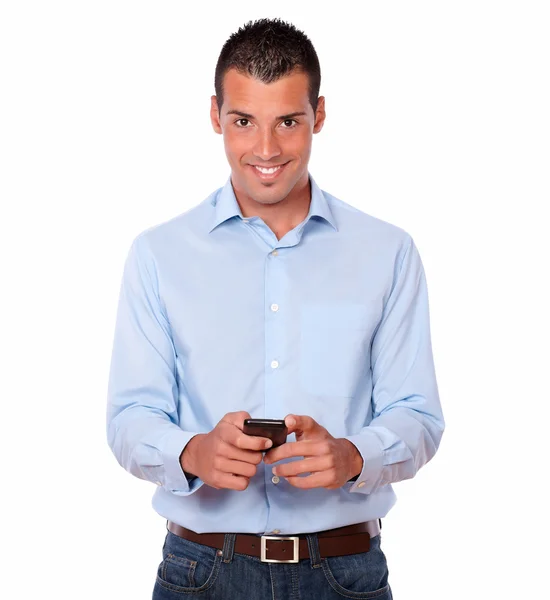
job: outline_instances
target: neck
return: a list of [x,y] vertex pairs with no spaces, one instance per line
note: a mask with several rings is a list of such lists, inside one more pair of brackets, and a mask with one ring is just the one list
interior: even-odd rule
[[279,241],[289,231],[293,229],[306,218],[310,208],[311,196],[311,187],[308,172],[306,174],[304,183],[298,182],[288,195],[283,199],[273,204],[263,204],[255,201],[234,188],[236,198],[244,217],[251,217],[256,216],[260,217],[273,232]]

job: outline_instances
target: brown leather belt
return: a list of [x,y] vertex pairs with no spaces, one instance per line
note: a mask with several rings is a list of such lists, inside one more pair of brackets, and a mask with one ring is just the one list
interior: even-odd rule
[[[302,559],[310,557],[309,549],[306,534],[291,535],[260,535],[236,533],[234,552],[260,558],[264,562],[297,562]],[[378,519],[334,529],[315,532],[318,538],[320,557],[327,557],[353,554],[368,551],[370,547],[370,537],[380,534],[380,524]],[[217,549],[219,555],[223,550],[226,533],[197,533],[168,520],[167,529],[174,534],[185,539]]]

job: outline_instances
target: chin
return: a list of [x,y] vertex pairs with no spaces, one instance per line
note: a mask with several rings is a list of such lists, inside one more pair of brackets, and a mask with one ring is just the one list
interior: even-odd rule
[[278,203],[286,197],[286,193],[282,194],[279,189],[276,194],[265,193],[267,190],[262,191],[250,190],[249,197],[252,198],[255,202],[266,205]]

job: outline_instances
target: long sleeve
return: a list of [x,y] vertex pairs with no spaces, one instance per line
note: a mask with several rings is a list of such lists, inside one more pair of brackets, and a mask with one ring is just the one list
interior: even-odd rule
[[107,441],[120,465],[134,476],[157,484],[177,495],[188,495],[196,491],[204,482],[198,478],[189,483],[182,469],[179,458],[188,441],[199,432],[184,431],[179,425],[178,410],[178,391],[176,375],[176,356],[168,320],[164,313],[158,294],[158,282],[153,258],[148,248],[147,241],[142,233],[134,239],[125,262],[120,292],[109,376],[107,412]]
[[345,437],[357,447],[363,459],[363,468],[356,482],[346,484],[347,491],[369,494],[381,486],[414,477],[419,469],[436,454],[445,426],[438,391],[432,353],[430,329],[427,284],[421,259],[413,240],[409,236],[400,268],[388,297],[381,320],[373,337],[371,352],[373,420],[356,434]]

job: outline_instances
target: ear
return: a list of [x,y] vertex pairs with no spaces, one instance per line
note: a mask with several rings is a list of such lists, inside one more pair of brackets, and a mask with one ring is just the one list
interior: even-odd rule
[[318,103],[316,112],[315,117],[315,121],[313,131],[313,133],[317,133],[321,131],[326,117],[325,108],[325,97],[321,95],[318,99]]
[[210,116],[212,125],[215,132],[219,134],[223,133],[220,121],[220,117],[218,109],[217,99],[216,95],[211,95],[211,103]]

